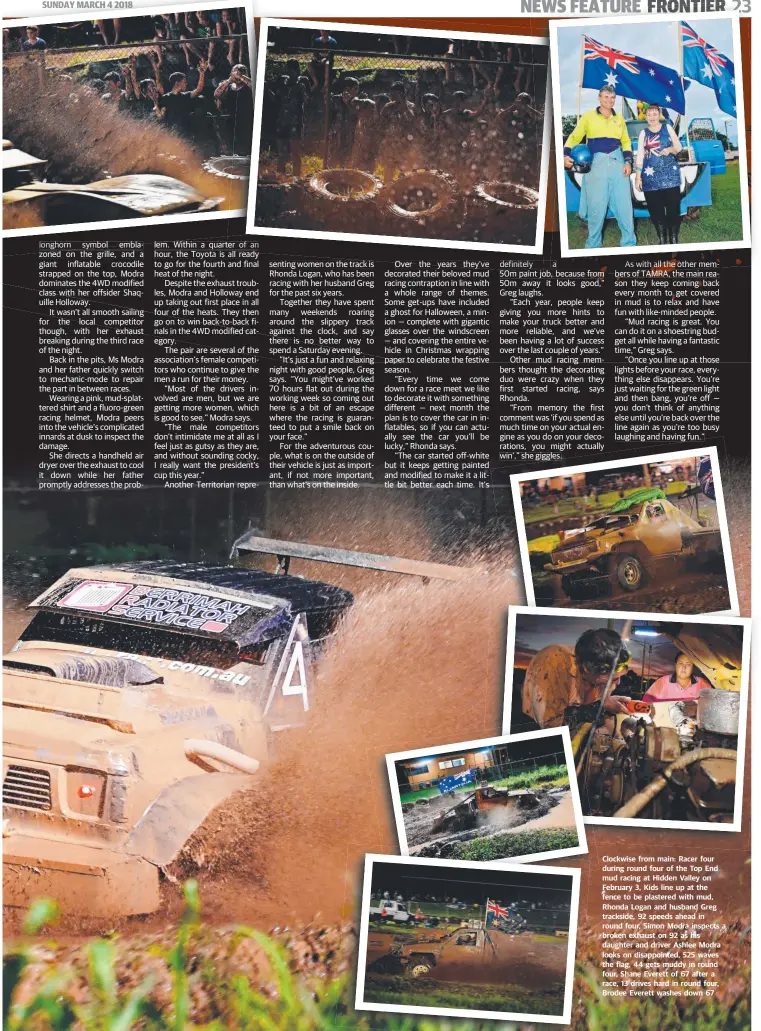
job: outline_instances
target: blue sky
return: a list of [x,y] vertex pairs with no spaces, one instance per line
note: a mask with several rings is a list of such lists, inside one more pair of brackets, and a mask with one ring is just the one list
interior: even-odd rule
[[[576,114],[577,106],[581,39],[586,34],[600,42],[678,70],[677,21],[643,23],[613,24],[606,22],[597,23],[591,20],[583,27],[559,27],[557,32],[562,114]],[[689,88],[686,95],[687,120],[696,117],[711,117],[720,133],[725,131],[725,120],[728,124],[730,140],[737,141],[737,122],[718,108],[713,90],[694,82]],[[733,48],[731,19],[703,19],[690,17],[685,20],[700,35],[736,64]],[[581,94],[582,111],[597,105],[597,94],[596,90],[582,89]],[[620,111],[623,102],[619,99],[615,108]]]

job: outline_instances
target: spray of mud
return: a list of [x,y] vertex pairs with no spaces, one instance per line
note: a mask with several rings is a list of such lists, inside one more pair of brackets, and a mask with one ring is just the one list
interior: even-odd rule
[[116,105],[103,103],[93,90],[64,76],[41,80],[33,68],[7,77],[3,91],[4,134],[18,148],[48,161],[48,181],[81,184],[127,174],[150,173],[172,176],[192,186],[206,197],[223,197],[222,209],[244,207],[245,181],[226,180],[208,173],[201,167],[201,158],[192,147],[158,125],[145,120],[139,121],[117,110]]
[[496,734],[500,732],[506,606],[524,601],[517,579],[481,565],[462,584],[406,582],[360,596],[345,621],[335,645],[320,667],[316,690],[316,710],[302,735],[284,735],[278,758],[254,789],[218,810],[189,844],[185,855],[201,857],[199,868],[185,870],[201,877],[203,893],[215,918],[243,917],[252,921],[310,919],[318,912],[332,920],[352,913],[359,865],[365,852],[396,852],[396,839],[390,816],[384,753]]

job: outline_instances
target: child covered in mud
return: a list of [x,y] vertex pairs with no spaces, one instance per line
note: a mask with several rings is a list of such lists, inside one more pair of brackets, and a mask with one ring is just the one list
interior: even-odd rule
[[215,91],[214,98],[219,115],[217,125],[223,152],[239,155],[250,154],[252,147],[254,108],[252,86],[247,67],[242,64],[236,64],[232,69],[229,77],[221,82]]
[[356,121],[350,163],[350,167],[372,173],[375,167],[377,150],[377,124],[378,116],[375,102],[369,98],[359,98],[355,101]]
[[414,168],[417,163],[415,156],[420,142],[420,128],[416,106],[406,99],[406,86],[402,80],[397,80],[389,89],[390,100],[380,112],[379,127],[381,137],[379,159],[384,168],[386,180],[390,180],[396,169],[404,171]]

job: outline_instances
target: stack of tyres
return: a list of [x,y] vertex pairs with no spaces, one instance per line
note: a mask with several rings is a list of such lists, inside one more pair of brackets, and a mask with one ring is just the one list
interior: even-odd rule
[[510,182],[488,181],[479,184],[472,190],[467,199],[467,220],[476,240],[483,242],[530,246],[535,244],[537,226],[538,192],[520,184]]
[[370,173],[361,170],[337,168],[320,170],[307,175],[300,183],[302,209],[315,228],[333,232],[345,232],[358,233],[377,232],[377,200],[382,187],[382,181]]
[[382,230],[387,235],[402,236],[455,237],[459,235],[464,213],[464,198],[458,183],[450,174],[435,170],[418,170],[402,173],[392,182],[383,187],[378,200]]

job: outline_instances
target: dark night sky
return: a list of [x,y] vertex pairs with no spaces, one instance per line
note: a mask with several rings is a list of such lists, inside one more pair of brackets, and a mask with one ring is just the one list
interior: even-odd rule
[[[536,653],[550,644],[561,644],[573,648],[577,640],[585,630],[610,627],[621,633],[626,623],[625,619],[607,620],[601,617],[559,616],[539,614],[517,613],[516,618],[514,667],[525,668]],[[631,667],[638,675],[642,672],[643,644],[648,646],[648,675],[654,677],[673,672],[675,659],[680,650],[664,632],[657,637],[639,635],[632,633],[626,643],[632,656]],[[663,622],[659,624],[654,620],[637,620],[632,629],[645,624],[650,628],[676,633],[684,624],[676,622]],[[693,629],[699,629],[698,625],[693,624]]]
[[540,901],[546,904],[553,902],[567,908],[571,901],[572,879],[569,875],[510,871],[480,867],[470,864],[461,869],[431,866],[423,862],[404,864],[376,860],[373,865],[372,896],[377,897],[387,890],[393,895],[398,894],[407,899],[412,895],[430,894],[439,897],[455,897],[461,901],[483,905],[487,897],[505,903],[513,900]]
[[[555,756],[563,754],[563,742],[560,732],[548,736],[523,742],[514,742],[507,745],[499,745],[500,748],[506,748],[510,760],[516,762],[536,759],[540,762],[545,756],[547,762],[554,762]],[[433,749],[424,756],[416,757],[413,761],[419,763],[431,762],[433,760],[444,760],[449,757],[456,757],[463,756],[468,749],[458,749],[439,752]],[[490,750],[490,745],[482,745],[474,751]],[[404,758],[396,761],[397,768],[408,760]]]

